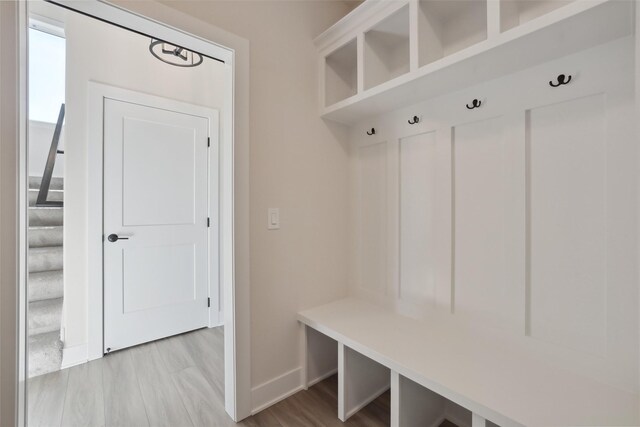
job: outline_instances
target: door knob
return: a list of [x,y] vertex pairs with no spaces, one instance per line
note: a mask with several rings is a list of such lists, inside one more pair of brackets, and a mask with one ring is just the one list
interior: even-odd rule
[[126,237],[120,237],[116,234],[110,234],[107,238],[108,241],[111,242],[115,242],[119,240],[127,240],[130,238]]

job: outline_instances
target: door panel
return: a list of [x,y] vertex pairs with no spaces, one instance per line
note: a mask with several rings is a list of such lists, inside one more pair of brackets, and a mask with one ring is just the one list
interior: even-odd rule
[[436,210],[437,156],[437,144],[436,131],[400,139],[400,283],[398,295],[400,299],[435,304],[436,300],[436,260],[438,247],[437,242]]
[[[141,310],[188,302],[197,298],[197,290],[195,286],[194,267],[197,252],[195,245],[178,245],[172,246],[166,245],[157,247],[138,247],[122,249],[123,265],[123,275],[125,282],[123,286],[123,313],[130,313]],[[141,283],[148,283],[153,285],[153,292],[149,292],[146,286],[135,286]]]
[[607,264],[606,217],[607,153],[604,97],[599,94],[530,110],[528,124],[530,163],[530,255],[531,270],[530,284],[531,336],[604,357],[606,347],[607,299]]
[[[145,121],[134,118],[125,118],[123,125],[123,179],[124,183],[123,224],[128,226],[143,225],[193,224],[195,220],[195,175],[197,171],[194,166],[196,147],[196,129],[162,123]],[[173,170],[181,171],[181,173],[166,173]]]
[[524,300],[523,244],[524,212],[524,157],[522,140],[513,136],[511,129],[515,128],[513,118],[507,115],[456,126],[453,132],[453,247],[453,297],[452,306],[457,315],[505,329],[522,332],[524,328],[524,315],[521,308],[512,303]]
[[[208,235],[207,231],[208,203],[208,163],[207,140],[209,129],[209,118],[182,113],[177,105],[175,110],[162,109],[106,98],[104,112],[104,273],[104,347],[107,352],[206,326],[208,322]],[[112,234],[127,238],[111,242],[105,237]]]
[[387,226],[386,219],[387,205],[386,188],[387,182],[386,155],[387,143],[380,143],[374,145],[359,147],[358,154],[360,163],[359,174],[359,182],[361,194],[359,200],[359,217],[361,221],[359,232],[360,238],[359,244],[360,250],[359,264],[360,288],[368,292],[379,293],[384,293],[386,288],[387,266],[386,262],[387,254]]

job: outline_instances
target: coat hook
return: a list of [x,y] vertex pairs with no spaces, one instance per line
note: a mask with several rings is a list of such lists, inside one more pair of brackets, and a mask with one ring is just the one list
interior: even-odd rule
[[367,131],[367,135],[369,135],[370,136],[375,134],[376,133],[375,128],[371,128],[371,131]]
[[566,76],[565,74],[559,74],[557,78],[558,83],[556,84],[555,84],[551,81],[549,81],[549,85],[552,87],[559,87],[559,86],[568,84],[571,81],[572,77],[571,75]]
[[482,102],[477,99],[474,99],[472,102],[472,106],[469,106],[469,104],[466,105],[466,108],[471,110],[472,109],[478,108],[481,106]]
[[418,116],[413,116],[413,118],[407,122],[412,125],[418,123],[419,123],[420,119]]

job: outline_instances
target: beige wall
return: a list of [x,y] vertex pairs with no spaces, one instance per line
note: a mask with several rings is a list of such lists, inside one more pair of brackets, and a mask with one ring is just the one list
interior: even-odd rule
[[16,419],[17,375],[16,367],[18,354],[17,343],[17,293],[18,271],[17,256],[18,218],[16,213],[18,172],[17,171],[17,112],[15,107],[19,89],[14,85],[17,77],[17,33],[16,29],[17,3],[1,1],[0,7],[0,82],[0,201],[0,275],[0,425],[5,426],[13,425]]
[[[348,199],[348,153],[341,140],[345,129],[323,122],[317,114],[317,59],[312,39],[352,9],[350,4],[334,1],[178,1],[165,4],[248,39],[250,43],[250,114],[250,238],[251,280],[251,344],[252,386],[260,385],[300,366],[296,314],[301,309],[343,297],[347,291]],[[269,207],[280,207],[281,230],[267,231],[267,211]]]
[[87,223],[88,201],[87,113],[88,83],[92,81],[221,110],[223,107],[224,65],[207,58],[201,66],[194,68],[173,67],[162,63],[148,53],[149,38],[73,13],[67,13],[65,19],[65,33],[67,42],[65,148],[65,199],[64,260],[65,279],[64,304],[65,348],[80,346],[87,344],[87,315],[91,307],[87,307]]

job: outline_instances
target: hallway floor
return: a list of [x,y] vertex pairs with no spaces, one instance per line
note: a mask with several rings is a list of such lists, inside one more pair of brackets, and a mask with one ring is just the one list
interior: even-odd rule
[[[116,352],[92,362],[30,379],[28,385],[29,427],[42,426],[169,426],[173,427],[192,426],[298,427],[311,426],[336,426],[344,424],[337,419],[337,376],[331,377],[306,391],[300,392],[238,424],[233,423],[224,412],[223,349],[223,328],[204,329]],[[387,392],[351,418],[346,425],[374,427],[389,425],[389,393]]]

